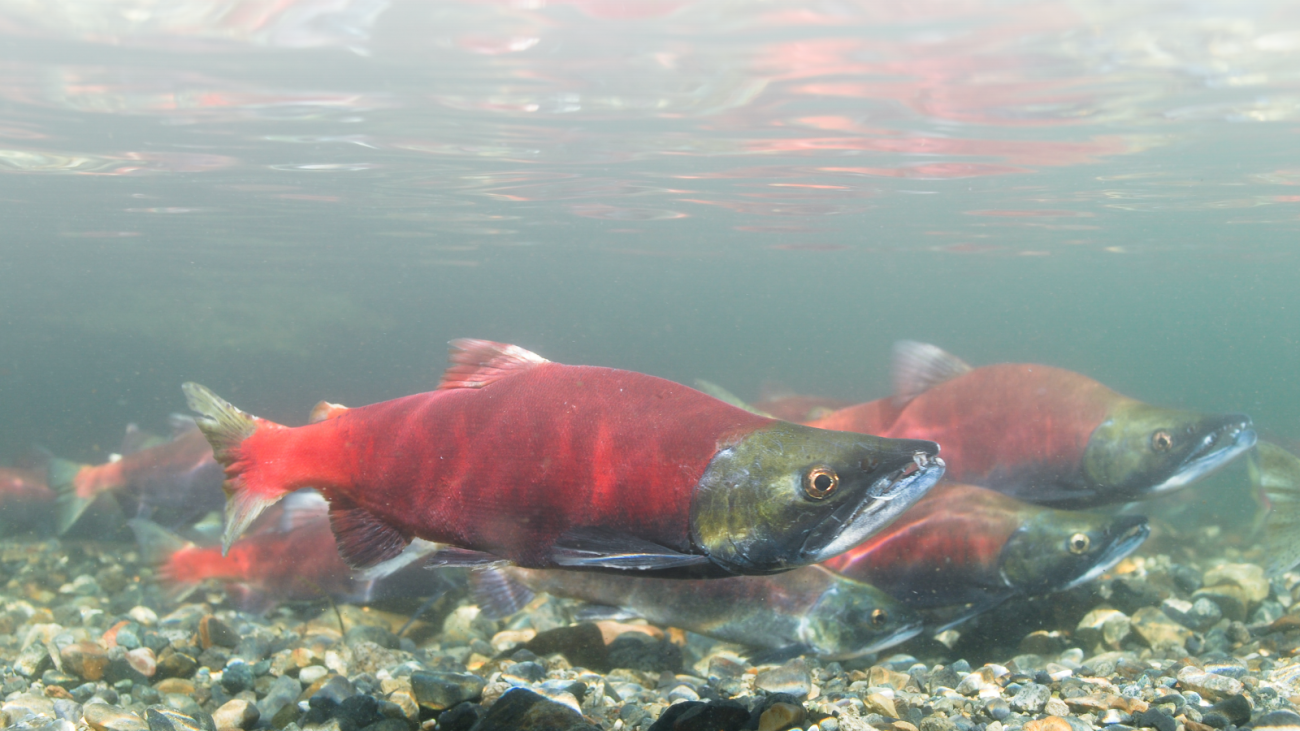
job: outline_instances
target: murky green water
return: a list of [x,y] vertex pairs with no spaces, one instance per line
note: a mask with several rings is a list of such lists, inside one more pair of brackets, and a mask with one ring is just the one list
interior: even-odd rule
[[429,388],[438,380],[448,338],[468,336],[515,342],[557,361],[625,367],[688,382],[704,376],[752,398],[764,383],[853,400],[887,394],[889,346],[900,337],[934,342],[974,363],[1037,361],[1076,369],[1147,402],[1211,411],[1245,411],[1274,439],[1300,437],[1300,297],[1295,293],[1300,192],[1300,6],[1284,2],[519,2],[89,2],[33,3],[0,1],[0,343],[0,454],[13,457],[34,442],[81,460],[102,460],[129,421],[160,427],[165,414],[185,408],[178,384],[193,378],[266,417],[297,424],[319,398],[355,405]]

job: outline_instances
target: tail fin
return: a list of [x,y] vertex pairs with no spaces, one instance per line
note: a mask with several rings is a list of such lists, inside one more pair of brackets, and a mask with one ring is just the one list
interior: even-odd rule
[[188,382],[181,386],[190,408],[203,415],[196,420],[199,428],[212,446],[215,459],[225,467],[227,477],[224,487],[227,497],[225,529],[222,542],[223,556],[227,553],[231,545],[262,511],[293,490],[267,486],[257,490],[251,489],[243,474],[244,468],[235,464],[240,460],[242,443],[259,429],[259,420],[235,407],[206,388],[196,383]]
[[99,493],[84,497],[78,495],[74,482],[79,472],[89,466],[58,458],[50,458],[47,463],[47,483],[56,493],[56,533],[61,536],[66,533],[81,517],[100,495]]
[[193,544],[153,522],[145,519],[136,518],[128,521],[128,525],[134,533],[143,560],[155,565],[163,564],[174,554],[183,549],[193,547]]

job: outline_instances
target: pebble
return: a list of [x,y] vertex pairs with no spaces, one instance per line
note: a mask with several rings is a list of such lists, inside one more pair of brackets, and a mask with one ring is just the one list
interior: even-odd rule
[[298,678],[301,684],[311,685],[328,675],[330,671],[325,667],[318,665],[311,665],[301,669]]
[[1035,683],[1027,683],[1009,701],[1010,707],[1017,712],[1026,713],[1039,713],[1051,697],[1051,692],[1048,687]]
[[260,714],[255,704],[246,699],[236,698],[227,702],[215,710],[211,716],[218,729],[248,729],[254,726],[260,718]]
[[444,710],[463,702],[473,702],[481,697],[486,686],[486,681],[477,675],[466,673],[432,672],[417,672],[410,675],[412,692],[417,703],[422,707],[435,711]]
[[779,667],[758,673],[754,681],[755,687],[770,693],[784,693],[797,697],[807,697],[811,691],[812,679],[806,664],[801,660],[795,660]]
[[97,731],[147,731],[149,727],[144,720],[135,714],[105,703],[98,703],[85,706],[83,711],[86,724]]

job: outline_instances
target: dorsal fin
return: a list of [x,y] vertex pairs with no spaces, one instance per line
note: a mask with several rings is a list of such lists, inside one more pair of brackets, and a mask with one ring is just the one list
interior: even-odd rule
[[449,357],[451,364],[444,373],[438,389],[465,388],[480,388],[506,376],[525,371],[550,361],[528,350],[512,345],[477,339],[457,339],[451,341]]
[[337,417],[349,410],[347,407],[340,404],[332,403],[322,400],[315,405],[310,412],[308,422],[313,424]]
[[773,418],[772,416],[754,407],[720,385],[704,379],[695,379],[694,384],[696,389],[723,402],[762,417]]
[[907,340],[896,342],[893,349],[892,367],[895,403],[905,403],[933,387],[970,371],[972,367],[960,359],[934,345]]

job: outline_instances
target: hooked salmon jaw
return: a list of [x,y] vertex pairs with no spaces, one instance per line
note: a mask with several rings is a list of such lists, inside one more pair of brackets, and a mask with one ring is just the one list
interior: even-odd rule
[[1080,576],[1062,587],[1059,591],[1067,591],[1099,577],[1112,568],[1141,545],[1150,534],[1150,526],[1145,521],[1129,528],[1112,542],[1103,555],[1099,557],[1097,564]]
[[908,464],[873,483],[867,493],[869,498],[858,503],[850,503],[843,505],[810,532],[800,552],[809,562],[820,562],[846,551],[884,527],[910,506],[942,478],[947,465],[941,458],[916,451]]
[[1257,440],[1257,435],[1250,422],[1226,425],[1205,435],[1176,472],[1163,482],[1153,488],[1153,492],[1159,493],[1179,488],[1191,484],[1228,463],[1254,446]]

